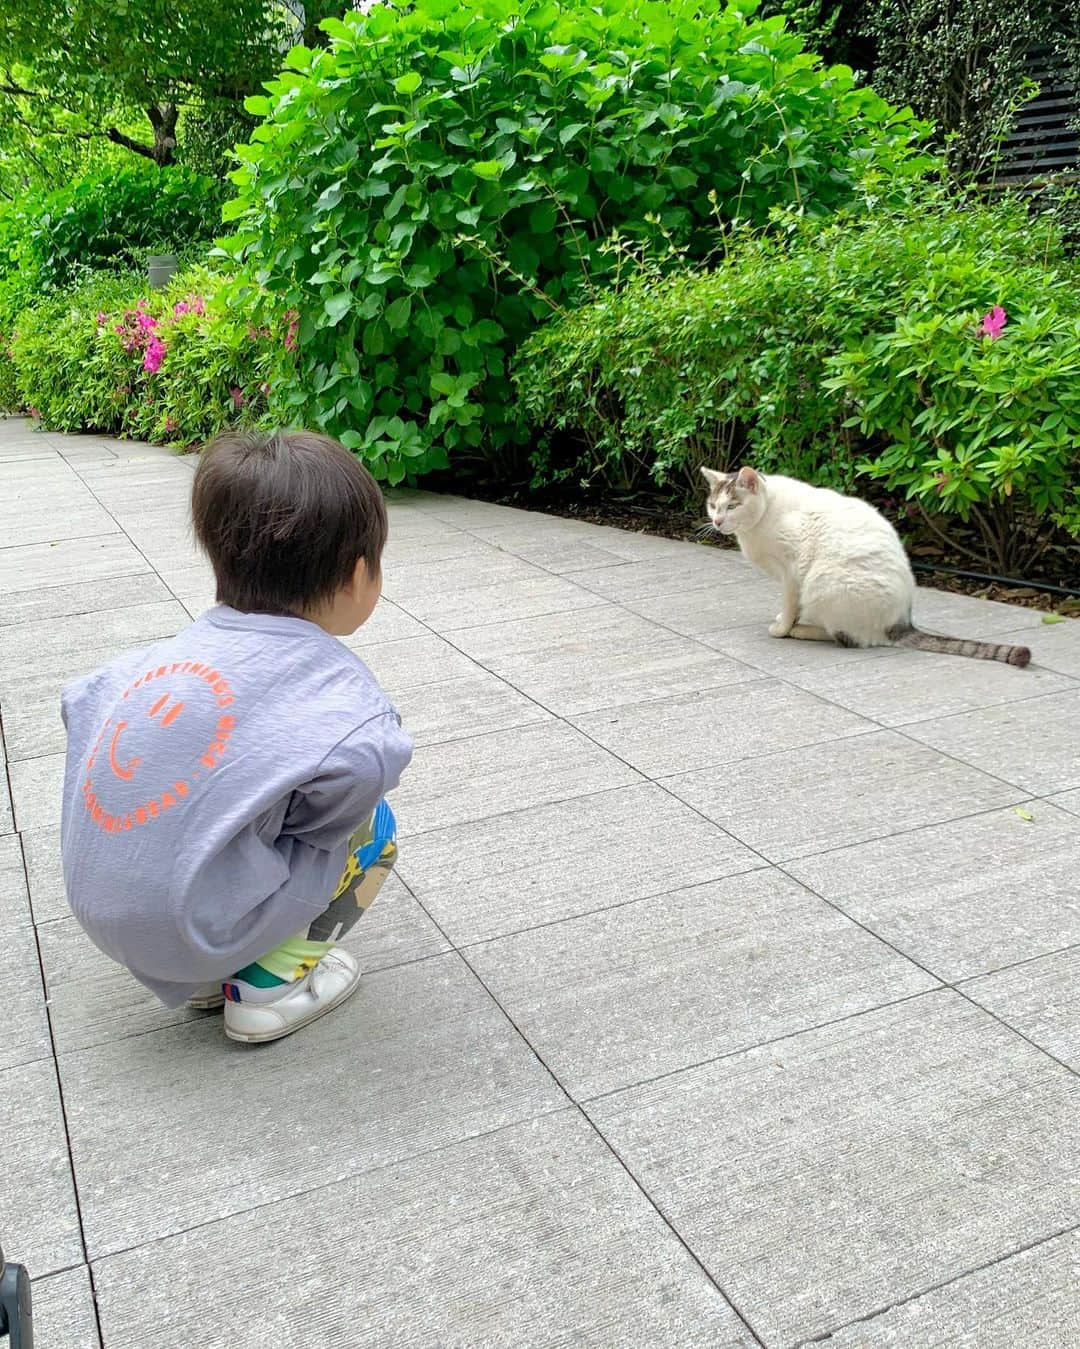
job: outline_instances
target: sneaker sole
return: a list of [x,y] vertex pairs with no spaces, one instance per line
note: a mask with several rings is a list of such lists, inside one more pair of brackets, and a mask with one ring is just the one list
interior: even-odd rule
[[220,994],[212,997],[188,999],[185,1004],[188,1009],[193,1010],[216,1010],[221,1008],[225,1005],[225,1000],[224,996]]
[[232,1030],[226,1021],[224,1029],[228,1039],[241,1043],[267,1043],[287,1036],[307,1026],[338,1007],[348,999],[360,987],[361,977],[358,971],[355,981],[344,989],[337,997],[326,1004],[320,1006],[309,1015],[287,1027],[270,1032],[244,1033]]

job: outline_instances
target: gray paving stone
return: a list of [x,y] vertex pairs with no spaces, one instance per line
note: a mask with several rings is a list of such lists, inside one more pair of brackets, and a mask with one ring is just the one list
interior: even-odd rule
[[900,1305],[830,1335],[829,1349],[1021,1349],[1072,1349],[1080,1340],[1080,1235],[1074,1231],[1049,1240],[937,1288],[933,1288]]
[[96,1272],[106,1343],[114,1349],[179,1349],[212,1344],[244,1349],[309,1340],[328,1349],[371,1347],[562,1346],[623,1347],[706,1344],[717,1349],[751,1349],[753,1338],[577,1112],[564,1111],[318,1191],[301,1204],[242,1215],[98,1262]]
[[65,586],[93,579],[106,591],[115,579],[144,572],[148,569],[146,562],[123,533],[106,533],[99,537],[36,544],[0,549],[0,595],[27,590],[35,586],[46,587]]
[[566,574],[616,564],[624,559],[597,544],[593,526],[574,521],[560,520],[554,517],[536,516],[532,520],[542,522],[477,530],[477,534],[491,545],[555,574]]
[[928,630],[964,637],[1004,640],[1012,633],[1016,633],[1018,642],[1037,641],[1042,630],[1042,612],[1021,605],[999,602],[924,586],[918,586],[913,612],[914,624]]
[[456,945],[462,945],[729,875],[761,865],[759,857],[657,787],[645,783],[529,809],[415,836],[402,847],[400,870],[410,888]]
[[5,516],[0,527],[0,537],[4,548],[34,544],[51,545],[58,540],[77,540],[107,535],[116,529],[116,522],[97,502],[89,499],[50,502],[51,509],[47,512],[22,510]]
[[[201,1019],[205,1013],[166,1008],[127,971],[97,950],[72,917],[40,924],[38,931],[56,1049],[62,1054]],[[391,875],[376,903],[343,943],[355,952],[365,973],[446,952],[451,946],[398,879]]]
[[874,732],[873,724],[854,714],[786,684],[757,677],[756,681],[571,717],[572,722],[592,738],[651,778],[705,769],[722,779],[728,765],[789,749]]
[[330,1016],[265,1050],[230,1044],[213,1018],[59,1056],[88,1251],[92,1259],[201,1223],[306,1192],[558,1108],[566,1099],[459,957],[451,954],[368,974],[358,994]]
[[668,632],[648,621],[611,605],[603,607],[479,627],[455,635],[456,644],[489,669],[557,713],[564,715],[664,698],[676,694],[758,679],[759,674],[695,642]]
[[130,605],[140,605],[171,598],[169,591],[159,577],[148,570],[141,573],[110,579],[106,587],[95,581],[6,593],[0,606],[0,631],[9,626],[36,622],[51,618],[59,619],[80,614],[103,613]]
[[921,723],[907,728],[910,736],[1039,796],[1080,787],[1080,752],[1075,731],[1080,721],[1080,688]]
[[453,598],[463,591],[487,587],[500,583],[540,581],[546,578],[544,573],[517,558],[477,542],[477,547],[482,550],[456,557],[448,561],[439,558],[399,563],[384,576],[383,594],[393,602],[409,608],[407,601],[421,608],[427,600],[427,608],[436,613],[434,602],[444,598]]
[[[50,675],[38,688],[45,690],[45,695],[31,699],[7,697],[3,704],[5,739],[10,760],[23,760],[61,752],[65,748],[66,738],[60,711],[61,687],[74,675],[83,673],[83,668],[76,668],[61,676]],[[111,655],[119,654],[114,650],[101,653],[101,659],[94,663],[101,664]]]
[[1028,802],[1020,815],[1012,807],[790,862],[787,869],[827,899],[948,982],[1032,958],[1080,941],[1080,892],[1075,881],[1080,867],[1080,822],[1045,802]]
[[[0,771],[0,837],[12,834],[15,828],[13,809],[6,772]],[[0,770],[6,761],[4,756],[0,753]],[[0,738],[0,749],[2,749],[2,738]]]
[[505,507],[482,501],[448,494],[434,493],[419,493],[413,499],[416,509],[422,513],[459,529],[469,530],[486,525],[504,527],[515,524],[527,525],[536,519],[535,513],[516,508]]
[[406,836],[539,805],[573,798],[641,781],[640,775],[569,726],[556,723],[524,727],[442,744],[420,747],[393,800],[401,834]]
[[391,517],[389,538],[383,557],[383,574],[392,586],[399,570],[407,577],[409,568],[421,563],[430,564],[441,562],[451,564],[464,557],[492,556],[495,550],[485,542],[463,531],[450,529],[438,524],[433,527],[431,520],[420,517],[423,528],[413,524],[402,525],[395,512]]
[[669,790],[772,861],[782,861],[977,813],[1023,799],[1025,793],[887,730],[713,767],[666,780]]
[[19,672],[41,673],[55,667],[56,663],[81,651],[96,651],[105,647],[123,648],[139,645],[171,635],[188,622],[187,616],[175,600],[161,599],[106,610],[53,616],[0,628],[0,695],[19,685]]
[[140,1035],[203,1018],[207,1014],[165,1008],[152,993],[137,982],[129,972],[95,948],[72,916],[40,924],[38,930],[52,1025],[58,1054]]
[[[0,487],[6,512],[13,513],[13,507],[39,496],[43,488],[47,486],[69,499],[92,500],[91,495],[72,469],[58,453],[52,452],[33,456],[22,455],[0,463]],[[54,496],[50,492],[48,502],[39,502],[39,508],[52,502]]]
[[48,620],[0,629],[0,697],[3,701],[7,749],[11,759],[24,759],[62,751],[66,741],[60,715],[60,691],[69,680],[93,670],[122,653],[170,636],[190,621],[181,604],[171,600],[58,620]]
[[425,626],[384,597],[379,601],[371,618],[353,636],[342,639],[345,645],[363,655],[365,649],[377,643],[401,641],[412,638],[427,637],[431,635]]
[[606,1098],[586,1108],[622,1159],[769,1346],[794,1346],[974,1269],[1080,1222],[1080,1188],[1073,1181],[1080,1142],[1080,1080],[960,996],[938,991]]
[[99,466],[110,463],[118,458],[115,452],[103,443],[91,440],[83,444],[73,442],[66,437],[60,447],[60,451],[65,461],[79,469],[85,466]]
[[22,927],[27,928],[33,925],[26,882],[22,851],[19,836],[11,832],[0,835],[0,927],[9,931]]
[[622,601],[629,610],[687,636],[719,638],[735,629],[767,627],[778,607],[776,582],[751,571],[744,575],[741,569],[730,576],[725,575],[724,583],[700,589]]
[[1080,1073],[1080,949],[1072,948],[964,982],[962,992]]
[[[489,557],[461,557],[452,563],[418,564],[399,569],[394,580],[387,578],[386,593],[392,601],[437,632],[451,632],[488,623],[592,607],[600,603],[596,596],[570,581],[535,568],[517,558],[496,552]],[[400,579],[404,570],[410,572],[407,580]]]
[[891,648],[845,648],[826,642],[772,638],[768,633],[768,626],[776,612],[776,604],[771,601],[764,611],[765,617],[752,624],[735,626],[720,632],[703,632],[698,639],[733,658],[755,667],[771,677],[788,678],[803,672],[818,672],[850,665],[863,665],[893,655]]
[[34,1281],[31,1292],[34,1320],[35,1342],[45,1349],[100,1349],[93,1295],[87,1266],[81,1266]]
[[385,685],[416,745],[438,744],[508,729],[552,721],[552,714],[532,700],[491,675],[479,671],[469,676],[395,690],[393,685]]
[[3,1122],[3,1182],[0,1186],[0,1229],[5,1256],[26,1266],[33,1279],[78,1263],[84,1259],[54,1062],[49,1058],[0,1071],[0,1116]]
[[1032,651],[1032,662],[1042,667],[1059,671],[1074,678],[1080,678],[1080,619],[1070,618],[1064,622],[1048,625],[1041,624],[1037,629],[1017,629],[1007,634],[1007,639],[1029,645]]
[[932,988],[937,982],[781,873],[768,869],[641,901],[469,948],[468,958],[514,1022],[569,1093],[578,1100],[632,1085]]
[[522,693],[497,679],[440,637],[430,635],[397,641],[368,643],[365,639],[368,625],[364,625],[349,644],[367,664],[400,713],[416,744],[431,744],[549,720],[550,713]]
[[66,897],[61,860],[59,823],[53,825],[25,830],[21,836],[25,860],[30,902],[34,920],[37,924],[69,916],[70,912]]
[[[0,1085],[3,1081],[3,1070],[40,1060],[52,1060],[52,1051],[34,929],[22,923],[15,923],[0,914],[0,981],[3,987],[3,1033],[0,1037]],[[0,1119],[6,1118],[6,1105],[0,1105]]]
[[356,954],[365,973],[423,959],[447,952],[452,945],[397,876],[391,875],[380,892],[376,902],[344,942]]
[[1052,803],[1071,813],[1080,815],[1080,788],[1071,792],[1062,793],[1048,798]]
[[574,573],[575,582],[605,599],[616,602],[634,602],[667,595],[681,595],[727,584],[736,584],[742,573],[733,571],[729,565],[729,558],[718,549],[683,545],[678,551],[662,553],[655,557]]
[[[395,640],[369,640],[368,623],[345,642],[368,666],[380,684],[393,699],[400,690],[422,688],[427,685],[437,685],[448,680],[473,676],[482,672],[478,664],[441,637],[422,631],[421,635]],[[405,616],[407,623],[416,622]]]
[[34,439],[31,433],[24,436],[5,440],[0,446],[0,460],[5,462],[54,458],[58,454],[55,446],[44,438]]
[[164,567],[159,569],[162,579],[169,591],[184,607],[192,618],[196,618],[216,604],[216,585],[210,565],[205,562],[188,568],[173,570]]
[[881,659],[819,670],[789,673],[786,678],[806,689],[889,727],[967,712],[984,707],[1075,687],[1075,681],[1055,671],[1031,668],[1021,669],[998,662],[911,651],[885,654]]
[[64,755],[58,753],[35,758],[11,762],[9,766],[15,825],[19,831],[36,829],[45,826],[59,823],[61,813]]
[[169,567],[197,566],[205,562],[205,558],[192,539],[186,525],[179,523],[167,528],[161,525],[125,523],[125,531],[139,550],[154,568]]
[[183,457],[166,450],[158,450],[148,446],[129,446],[124,454],[113,442],[104,442],[111,448],[117,450],[117,460],[106,465],[79,469],[79,476],[102,501],[111,496],[130,497],[144,490],[144,501],[150,494],[143,489],[154,488],[152,500],[159,505],[167,494],[180,495],[185,489],[190,493],[195,456]]

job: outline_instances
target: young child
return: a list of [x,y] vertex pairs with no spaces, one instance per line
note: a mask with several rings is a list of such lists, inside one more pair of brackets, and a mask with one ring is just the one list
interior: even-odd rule
[[192,504],[195,533],[215,568],[218,605],[176,636],[143,651],[126,654],[63,689],[62,712],[68,735],[62,830],[64,875],[71,909],[94,943],[170,1006],[223,1007],[226,1036],[257,1043],[286,1035],[340,1005],[359,985],[355,956],[336,944],[371,903],[396,858],[394,818],[384,799],[409,762],[413,748],[396,712],[364,664],[335,638],[353,633],[371,616],[380,592],[387,517],[380,491],[368,472],[339,443],[314,433],[224,434],[205,449],[195,475]]

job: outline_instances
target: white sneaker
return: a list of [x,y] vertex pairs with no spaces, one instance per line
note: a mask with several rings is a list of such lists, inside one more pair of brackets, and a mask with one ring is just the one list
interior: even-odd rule
[[193,1010],[215,1010],[224,1005],[225,999],[222,989],[221,981],[215,983],[203,985],[190,997],[186,1001],[186,1006]]
[[271,1001],[243,1001],[243,985],[234,980],[228,981],[224,1020],[226,1035],[232,1040],[250,1043],[259,1043],[275,1040],[307,1025],[343,1003],[358,987],[361,975],[357,960],[344,948],[336,945],[303,980],[285,986],[285,991]]

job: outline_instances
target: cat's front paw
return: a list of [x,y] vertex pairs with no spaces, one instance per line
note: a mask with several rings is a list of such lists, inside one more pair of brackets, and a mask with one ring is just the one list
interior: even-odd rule
[[792,625],[786,621],[783,615],[778,615],[768,629],[769,635],[775,638],[786,638],[790,633]]

